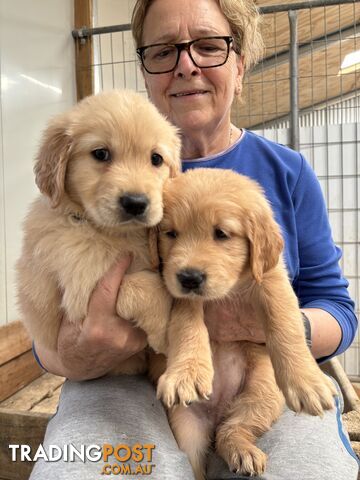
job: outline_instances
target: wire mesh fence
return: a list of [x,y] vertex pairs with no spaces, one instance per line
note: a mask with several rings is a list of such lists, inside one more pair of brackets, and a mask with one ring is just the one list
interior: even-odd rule
[[[276,5],[276,0],[266,0],[267,7],[260,6],[263,12],[262,30],[266,48],[264,58],[244,80],[242,100],[233,106],[232,122],[239,127],[251,129],[270,139],[289,145],[291,137],[291,116],[294,106],[291,102],[291,75],[289,58],[292,47],[290,41],[289,10],[297,8],[297,53],[298,59],[295,73],[298,86],[298,104],[299,148],[313,167],[319,179],[326,201],[335,242],[344,250],[341,265],[350,285],[350,293],[356,304],[356,312],[359,318],[360,292],[360,124],[360,2],[356,0],[316,0],[308,2],[291,2],[287,5]],[[116,88],[132,88],[146,95],[146,90],[136,56],[129,24],[101,29],[95,29],[76,33],[78,43],[92,36],[93,46],[93,62],[86,65],[78,65],[77,69],[91,71],[93,78],[94,92]],[[360,380],[360,333],[352,345],[340,359],[348,375],[355,379]]]

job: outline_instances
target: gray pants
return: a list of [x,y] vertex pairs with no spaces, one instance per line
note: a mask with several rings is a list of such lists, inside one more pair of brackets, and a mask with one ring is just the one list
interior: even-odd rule
[[[145,464],[154,466],[150,475],[141,475],[141,471],[135,476],[120,470],[121,464],[114,456],[107,461],[110,466],[116,465],[114,473],[110,475],[101,474],[105,464],[103,459],[96,462],[86,460],[49,462],[38,460],[31,475],[30,480],[90,480],[110,477],[125,479],[134,479],[146,476],[156,480],[193,480],[193,474],[186,457],[178,448],[168,424],[164,409],[156,398],[154,389],[145,376],[123,376],[115,378],[104,378],[80,383],[67,381],[63,388],[58,411],[49,423],[44,443],[45,451],[51,445],[63,446],[72,444],[80,450],[80,445],[126,445],[131,447],[135,444],[147,445],[155,445],[154,449],[148,447],[143,452],[152,452],[152,457],[144,457],[142,462],[130,462],[132,468],[139,468]],[[357,480],[358,463],[341,422],[341,399],[337,397],[335,410],[326,413],[322,418],[305,415],[296,415],[287,409],[269,432],[265,433],[257,445],[269,455],[266,473],[260,478],[268,480],[326,480],[333,478],[340,480]],[[236,479],[245,478],[230,472],[224,462],[214,454],[209,455],[207,480]],[[127,450],[120,450],[121,455],[126,456]]]

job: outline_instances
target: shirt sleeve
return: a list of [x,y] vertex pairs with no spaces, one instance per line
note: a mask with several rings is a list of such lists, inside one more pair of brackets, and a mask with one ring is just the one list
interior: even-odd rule
[[293,202],[297,228],[299,255],[299,274],[293,285],[302,308],[317,308],[327,311],[338,321],[342,331],[342,339],[336,351],[332,355],[317,360],[322,362],[345,351],[351,344],[355,336],[358,322],[354,310],[354,303],[351,299],[347,290],[348,282],[342,274],[339,263],[342,253],[340,249],[334,244],[325,203],[319,182],[307,161],[301,155],[302,163],[300,175],[293,193]]
[[38,365],[46,372],[48,372],[48,371],[42,364],[39,358],[36,350],[34,340],[32,343],[32,349],[33,355]]

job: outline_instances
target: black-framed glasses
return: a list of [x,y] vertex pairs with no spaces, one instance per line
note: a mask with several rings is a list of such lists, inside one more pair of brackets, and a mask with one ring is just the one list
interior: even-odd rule
[[217,67],[225,64],[228,59],[230,50],[230,46],[233,41],[232,36],[212,36],[195,39],[191,41],[176,44],[166,43],[156,44],[140,47],[136,51],[141,60],[143,66],[146,71],[151,74],[156,74],[167,73],[175,70],[179,60],[180,55],[183,50],[187,51],[194,65],[200,68],[208,68]]

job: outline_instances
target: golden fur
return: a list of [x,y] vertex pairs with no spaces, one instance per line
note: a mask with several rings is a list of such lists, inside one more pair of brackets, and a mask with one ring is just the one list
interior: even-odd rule
[[[289,282],[282,258],[283,239],[268,202],[256,182],[229,170],[195,169],[168,181],[164,190],[164,216],[160,226],[160,254],[163,260],[163,277],[170,292],[176,298],[169,327],[169,351],[166,371],[158,381],[158,394],[170,411],[170,420],[180,447],[188,454],[198,480],[204,478],[205,457],[212,438],[215,438],[217,451],[232,469],[244,474],[259,475],[264,471],[266,456],[255,445],[256,438],[266,431],[280,414],[283,406],[283,394],[288,405],[296,412],[302,411],[314,415],[321,415],[324,409],[333,409],[333,396],[336,392],[330,380],[324,376],[306,345],[303,324],[297,299]],[[203,302],[219,302],[228,297],[242,311],[253,312],[263,325],[266,337],[266,347],[249,342],[211,343],[203,320]],[[184,272],[200,272],[202,281],[194,286],[182,283],[181,276]],[[158,377],[162,372],[160,366],[153,365],[153,376]],[[207,402],[191,403],[209,398]]]
[[[132,320],[147,333],[150,345],[157,351],[164,352],[166,347],[166,330],[172,302],[152,262],[148,232],[161,220],[163,212],[162,192],[164,181],[180,172],[180,142],[177,132],[149,101],[136,92],[115,90],[86,98],[68,112],[53,119],[45,131],[35,165],[36,182],[42,194],[32,205],[24,224],[23,251],[17,265],[18,298],[24,321],[34,341],[56,350],[59,327],[64,314],[74,323],[80,326],[87,313],[89,298],[97,283],[119,256],[128,252],[134,256],[122,284],[116,310],[121,317]],[[130,193],[145,196],[149,205],[141,216],[129,214],[122,205],[123,198]],[[93,152],[101,150],[109,152],[110,158],[95,159]],[[159,165],[152,164],[154,154],[162,155],[163,163]],[[135,359],[133,363],[135,370],[141,369]],[[133,371],[132,365],[124,370]]]

